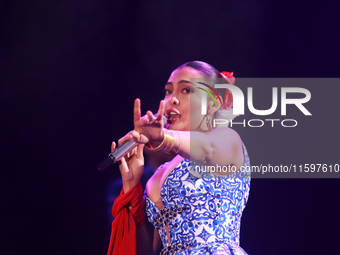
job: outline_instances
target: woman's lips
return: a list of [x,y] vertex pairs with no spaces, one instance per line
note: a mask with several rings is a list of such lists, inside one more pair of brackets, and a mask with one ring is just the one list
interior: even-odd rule
[[166,128],[171,129],[171,126],[177,121],[180,119],[180,115],[178,114],[171,114],[170,116],[170,113],[167,119],[167,123]]
[[180,116],[181,116],[180,113],[177,109],[170,107],[167,110],[167,115],[166,113],[168,121],[171,124],[176,121],[179,120]]
[[180,116],[179,114],[169,114],[168,121],[172,123],[173,122],[179,120]]

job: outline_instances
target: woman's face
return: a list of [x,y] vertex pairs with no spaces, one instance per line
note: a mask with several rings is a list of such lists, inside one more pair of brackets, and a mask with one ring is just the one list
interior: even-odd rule
[[190,82],[190,78],[204,78],[199,72],[194,69],[190,67],[181,67],[183,68],[176,69],[171,75],[165,87],[165,116],[167,117],[169,125],[167,126],[169,129],[187,131],[200,129],[199,128],[204,116],[201,115],[201,99],[203,91],[197,88],[196,85]]

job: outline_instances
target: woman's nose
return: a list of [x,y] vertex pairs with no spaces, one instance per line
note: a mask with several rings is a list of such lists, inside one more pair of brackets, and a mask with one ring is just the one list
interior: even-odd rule
[[171,99],[171,104],[175,105],[179,105],[179,101],[176,95],[173,95]]

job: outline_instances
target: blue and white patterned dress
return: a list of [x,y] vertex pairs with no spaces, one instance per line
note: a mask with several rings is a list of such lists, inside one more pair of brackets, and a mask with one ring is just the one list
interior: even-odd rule
[[[161,188],[161,199],[165,209],[159,210],[145,193],[146,207],[146,211],[148,219],[154,226],[158,230],[164,247],[161,254],[174,254],[178,255],[191,254],[208,254],[241,255],[247,254],[239,245],[240,220],[248,198],[250,186],[250,172],[239,170],[232,174],[222,177],[217,177],[211,173],[201,171],[196,173],[197,166],[188,160],[184,159],[166,178]],[[243,144],[244,160],[243,169],[249,168],[250,164],[249,157]],[[168,238],[165,226],[169,226],[169,231],[170,241]]]

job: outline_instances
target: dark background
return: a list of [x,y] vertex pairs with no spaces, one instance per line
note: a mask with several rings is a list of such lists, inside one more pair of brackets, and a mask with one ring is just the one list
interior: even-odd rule
[[[163,95],[163,87],[173,69],[187,61],[200,60],[210,63],[220,70],[233,71],[236,77],[339,77],[339,4],[335,1],[239,1],[106,1],[101,0],[63,1],[4,1],[0,2],[0,57],[1,63],[0,118],[1,158],[0,185],[0,230],[1,254],[106,254],[110,233],[106,209],[106,188],[111,179],[120,175],[116,165],[101,173],[95,168],[108,154],[112,140],[117,140],[133,128],[132,118],[133,100],[138,96],[142,101],[142,111],[156,110]],[[253,179],[248,204],[243,216],[241,231],[241,245],[249,254],[338,254],[339,222],[339,179],[301,179]],[[339,87],[311,87],[312,99],[307,107],[314,115],[308,118],[298,112],[295,118],[301,120],[298,127],[289,130],[278,127],[271,129],[236,128],[247,147],[253,166],[269,162],[273,164],[339,163],[338,135]]]

